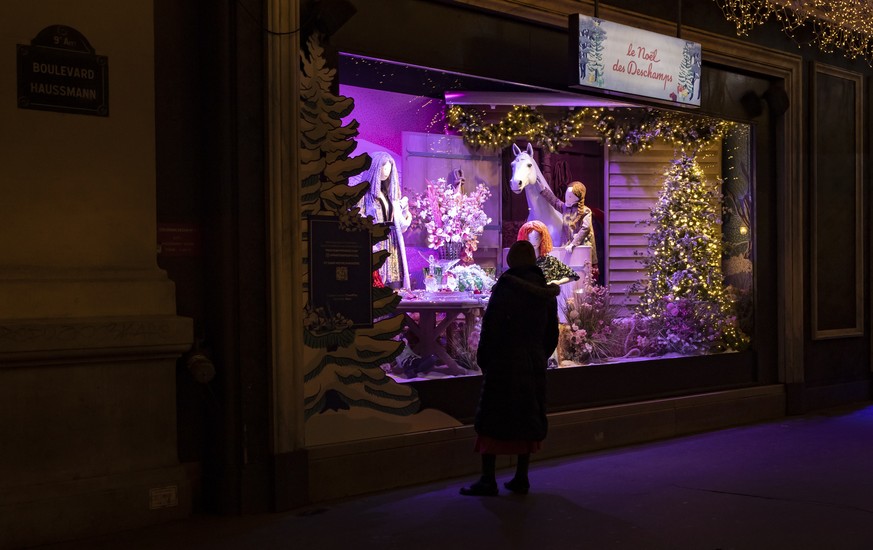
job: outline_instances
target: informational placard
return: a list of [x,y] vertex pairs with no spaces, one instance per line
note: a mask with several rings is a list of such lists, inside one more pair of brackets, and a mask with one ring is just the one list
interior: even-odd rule
[[579,14],[569,16],[570,38],[571,86],[586,89],[595,89],[615,93],[642,97],[696,107],[700,106],[701,66],[701,47],[699,43],[659,34]]
[[373,244],[371,233],[366,230],[348,230],[341,226],[338,217],[314,216],[309,219],[309,278],[310,304],[314,309],[321,308],[331,317],[338,314],[350,320],[354,327],[369,327],[373,326],[372,263]]
[[176,223],[158,222],[157,227],[157,235],[158,255],[164,257],[193,257],[200,256],[202,251],[201,238],[201,231],[199,225],[190,222]]
[[18,107],[25,109],[32,109],[99,116],[109,116],[108,57],[96,54],[87,39],[78,30],[62,25],[53,25],[44,29],[27,45],[17,44]]

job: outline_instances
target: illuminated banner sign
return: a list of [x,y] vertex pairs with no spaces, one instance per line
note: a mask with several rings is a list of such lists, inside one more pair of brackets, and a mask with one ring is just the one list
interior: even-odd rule
[[570,38],[570,59],[574,61],[571,70],[571,85],[575,87],[627,94],[685,105],[699,107],[700,103],[701,69],[701,44],[667,36],[579,14],[569,16]]

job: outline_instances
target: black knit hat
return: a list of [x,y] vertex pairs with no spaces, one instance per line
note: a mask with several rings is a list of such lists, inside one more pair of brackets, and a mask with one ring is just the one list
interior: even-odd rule
[[532,245],[529,241],[523,240],[515,242],[511,247],[507,255],[507,263],[510,268],[536,265],[536,254]]

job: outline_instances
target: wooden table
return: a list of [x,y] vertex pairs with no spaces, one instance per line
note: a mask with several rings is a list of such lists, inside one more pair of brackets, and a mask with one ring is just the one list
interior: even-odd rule
[[[467,374],[467,370],[462,367],[450,356],[440,340],[445,335],[448,328],[462,313],[465,318],[465,338],[469,338],[473,318],[482,314],[487,303],[482,295],[471,295],[465,292],[455,292],[453,293],[432,293],[432,297],[423,296],[419,299],[402,299],[397,309],[406,315],[409,331],[418,339],[418,343],[411,346],[414,352],[421,357],[437,356],[448,369],[449,374],[458,375]],[[437,317],[441,312],[445,317],[437,323]],[[410,315],[418,312],[418,322]]]

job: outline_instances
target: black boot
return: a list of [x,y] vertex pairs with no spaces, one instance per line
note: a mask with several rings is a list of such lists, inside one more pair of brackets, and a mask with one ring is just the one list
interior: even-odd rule
[[478,481],[467,487],[462,487],[460,490],[460,494],[466,496],[494,496],[498,495],[498,488],[496,480],[487,480],[483,477]]
[[482,474],[481,479],[468,487],[461,487],[460,494],[466,496],[495,496],[499,493],[495,475],[496,461],[496,455],[490,454],[482,454]]
[[504,483],[504,487],[512,492],[516,494],[524,495],[528,493],[530,488],[529,481],[525,480],[519,480],[518,478],[514,478],[509,481]]
[[506,488],[514,493],[523,495],[529,492],[530,485],[528,475],[530,456],[529,454],[517,455],[517,463],[515,477],[504,484]]

